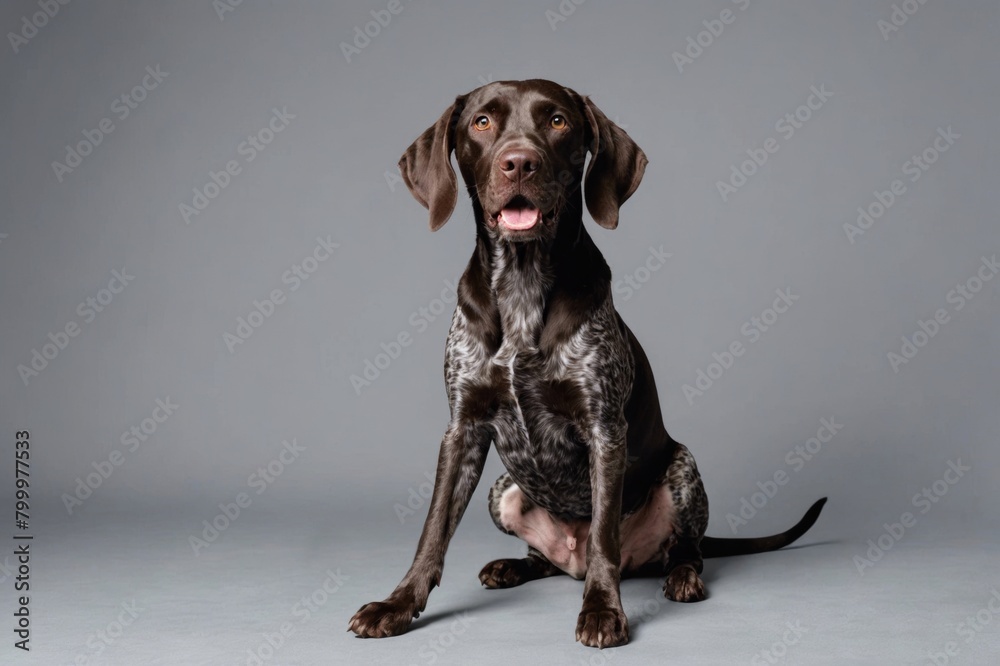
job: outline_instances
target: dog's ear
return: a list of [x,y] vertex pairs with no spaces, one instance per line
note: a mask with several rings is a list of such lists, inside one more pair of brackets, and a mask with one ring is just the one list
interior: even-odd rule
[[455,146],[455,126],[464,104],[464,96],[460,96],[442,115],[437,122],[421,134],[404,153],[398,164],[403,179],[413,196],[425,207],[429,209],[431,230],[436,231],[449,219],[457,203],[457,179],[451,164],[451,154]]
[[584,180],[584,194],[588,210],[595,221],[604,228],[613,229],[618,226],[619,208],[637,189],[642,179],[648,160],[644,153],[625,131],[612,121],[587,97],[582,97],[582,106],[589,125],[588,139],[591,158]]

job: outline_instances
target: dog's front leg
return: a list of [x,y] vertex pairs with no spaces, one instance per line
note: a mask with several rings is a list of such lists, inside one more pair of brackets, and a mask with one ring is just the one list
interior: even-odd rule
[[625,423],[612,425],[601,424],[593,428],[589,451],[592,498],[592,519],[587,548],[587,568],[582,609],[578,617],[575,639],[588,646],[602,648],[626,644],[629,639],[628,621],[621,604],[619,585],[621,553],[620,530],[623,480],[627,457]]
[[441,445],[431,502],[413,562],[408,572],[390,596],[383,601],[366,604],[351,619],[348,629],[362,637],[386,637],[400,634],[406,631],[414,618],[424,609],[431,589],[440,583],[446,549],[465,510],[480,478],[490,443],[490,433],[485,427],[453,421],[446,432]]

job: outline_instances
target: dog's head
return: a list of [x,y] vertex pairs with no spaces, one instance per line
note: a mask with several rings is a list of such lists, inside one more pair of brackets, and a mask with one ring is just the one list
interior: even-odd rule
[[[464,180],[490,236],[512,242],[554,237],[561,213],[577,199],[581,181],[588,210],[596,222],[609,230],[617,227],[619,208],[638,188],[648,159],[626,132],[607,118],[589,99],[551,81],[537,80],[493,82],[460,97],[407,149],[399,163],[402,177],[416,200],[429,209],[431,230],[437,230],[451,217],[457,201],[457,181],[450,159],[454,151]],[[587,151],[592,157],[584,175]]]

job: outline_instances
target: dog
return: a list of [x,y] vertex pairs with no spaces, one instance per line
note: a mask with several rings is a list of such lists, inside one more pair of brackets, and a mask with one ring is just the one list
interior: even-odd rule
[[360,607],[347,628],[363,638],[402,634],[424,609],[431,589],[440,583],[446,549],[478,483],[492,441],[506,470],[489,491],[489,510],[496,527],[527,542],[526,558],[490,561],[478,574],[485,588],[506,588],[563,573],[585,581],[582,608],[576,624],[576,641],[599,648],[627,644],[630,631],[618,588],[622,575],[661,575],[665,597],[682,603],[705,599],[702,558],[764,552],[791,544],[814,524],[826,499],[819,499],[793,529],[771,537],[730,539],[707,538],[708,503],[696,463],[687,447],[670,438],[664,426],[652,370],[639,342],[614,309],[610,270],[583,223],[583,203],[596,224],[606,229],[617,228],[620,208],[638,188],[648,160],[624,130],[611,121],[590,99],[552,81],[496,81],[460,96],[405,152],[398,165],[403,179],[416,200],[428,209],[432,232],[447,222],[456,207],[458,187],[450,156],[454,153],[473,206],[476,226],[476,247],[458,286],[458,299],[447,340],[444,368],[451,418],[442,441],[428,513],[411,567],[387,599]]

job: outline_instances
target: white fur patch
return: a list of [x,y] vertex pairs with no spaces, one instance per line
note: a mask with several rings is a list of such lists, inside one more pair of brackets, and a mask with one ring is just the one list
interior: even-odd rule
[[626,517],[621,526],[621,540],[622,546],[621,567],[623,571],[640,566],[660,556],[665,543],[673,533],[673,527],[676,515],[670,486],[662,485],[655,488],[646,503],[638,510]]
[[[501,494],[499,509],[501,524],[543,554],[547,560],[574,578],[583,579],[587,570],[587,543],[590,527],[590,521],[565,522],[557,519],[540,507],[535,506],[523,512],[525,497],[517,485],[512,485]],[[663,545],[673,533],[675,511],[669,486],[659,486],[654,490],[646,504],[625,518],[621,526],[621,571],[636,568],[661,556]]]
[[570,524],[555,519],[545,510],[536,506],[523,513],[524,494],[516,485],[512,485],[502,494],[499,505],[501,522],[505,528],[514,532],[519,537],[538,550],[553,564],[575,578],[581,579],[585,576],[587,568],[586,560],[587,540],[590,524],[588,520]]

